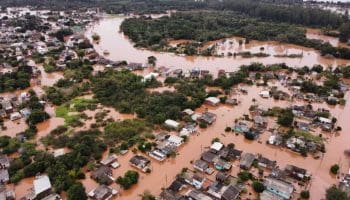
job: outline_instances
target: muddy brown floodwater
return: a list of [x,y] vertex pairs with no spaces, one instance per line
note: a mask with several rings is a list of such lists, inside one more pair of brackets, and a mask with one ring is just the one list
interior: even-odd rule
[[[349,60],[329,58],[322,57],[316,50],[295,45],[287,44],[283,44],[271,41],[267,42],[255,41],[251,41],[248,45],[240,47],[234,42],[233,47],[228,44],[224,44],[223,48],[235,50],[241,48],[244,50],[260,51],[261,46],[265,48],[263,52],[271,54],[271,56],[262,58],[253,57],[255,58],[226,57],[181,56],[172,53],[160,52],[155,52],[143,49],[138,49],[134,47],[132,42],[122,33],[120,31],[119,27],[125,18],[126,17],[114,16],[109,16],[102,19],[89,27],[86,32],[86,36],[90,39],[92,34],[96,33],[101,36],[100,42],[98,44],[94,44],[95,49],[102,55],[104,50],[108,50],[110,53],[107,58],[117,61],[122,60],[126,60],[130,62],[138,62],[145,63],[148,57],[153,55],[153,56],[157,57],[157,66],[174,66],[175,68],[190,69],[197,67],[202,69],[206,69],[215,74],[219,69],[223,69],[227,71],[233,71],[243,64],[249,64],[253,62],[260,62],[266,64],[282,63],[283,62],[293,67],[304,66],[312,66],[316,64],[321,64],[327,66],[331,65],[334,66],[346,64],[350,64]],[[298,54],[302,53],[304,57],[298,58],[288,58],[274,57],[273,55],[285,53],[294,53]],[[320,37],[320,35],[314,34],[313,37]]]
[[[237,136],[231,133],[225,133],[224,128],[233,124],[235,119],[248,113],[254,97],[258,104],[266,107],[279,106],[289,106],[293,104],[306,104],[302,102],[277,101],[270,99],[261,99],[258,94],[264,88],[248,87],[248,95],[240,95],[236,97],[243,103],[235,107],[226,106],[212,107],[203,106],[196,111],[201,112],[207,109],[217,114],[217,121],[211,126],[204,130],[200,130],[198,134],[190,137],[189,141],[180,149],[175,159],[169,159],[162,163],[152,160],[152,174],[142,174],[139,183],[127,191],[121,190],[121,196],[117,199],[138,199],[140,194],[147,190],[156,195],[160,193],[162,188],[167,187],[184,166],[192,169],[190,162],[199,158],[205,147],[209,146],[213,138],[217,137],[226,144],[231,142],[235,143],[237,148],[246,152],[257,153],[277,161],[279,166],[283,168],[286,164],[293,164],[309,170],[313,174],[310,187],[311,199],[316,200],[324,198],[326,188],[337,182],[336,178],[329,173],[330,166],[336,163],[340,165],[342,173],[347,173],[349,166],[349,160],[342,151],[349,148],[350,138],[347,134],[350,129],[350,124],[345,122],[350,113],[350,105],[331,107],[325,104],[315,104],[314,107],[321,107],[331,109],[331,114],[338,118],[338,124],[344,129],[338,135],[322,134],[326,141],[326,152],[321,159],[316,160],[309,156],[305,158],[288,150],[266,145],[270,132],[265,132],[258,141],[246,141],[242,135]],[[170,53],[153,52],[148,50],[134,48],[133,45],[123,33],[119,32],[119,26],[126,17],[106,17],[89,27],[86,36],[90,38],[93,33],[98,33],[101,37],[99,44],[94,44],[95,49],[102,55],[104,50],[108,50],[110,54],[107,58],[114,60],[126,60],[130,62],[146,62],[148,56],[157,56],[157,66],[174,66],[175,68],[190,69],[197,67],[208,70],[215,74],[220,68],[230,72],[236,70],[240,65],[255,62],[260,62],[264,64],[285,63],[291,66],[311,66],[317,64],[321,64],[325,66],[334,66],[346,64],[350,64],[350,60],[324,58],[318,52],[312,49],[294,45],[271,42],[252,41],[247,45],[237,46],[237,38],[233,38],[231,42],[214,41],[220,44],[218,49],[222,52],[244,50],[255,52],[265,52],[273,56],[262,58],[204,57],[198,56],[180,56]],[[127,160],[133,155],[131,151],[127,155],[118,157],[121,165],[119,169],[114,170],[114,177],[120,176],[131,168]],[[327,41],[335,46],[342,45],[337,39],[321,35],[317,30],[308,30],[307,37]],[[303,54],[302,58],[281,58],[273,57],[275,54]],[[89,191],[96,183],[88,179],[83,181]],[[236,175],[239,167],[233,166],[232,175]],[[345,97],[349,103],[350,98],[348,93]],[[177,42],[187,42],[185,41],[176,41],[171,43],[175,46]],[[112,187],[119,188],[116,184]],[[158,90],[163,91],[164,87]]]
[[[203,106],[195,111],[202,112],[207,109],[211,112],[217,114],[217,121],[206,129],[199,130],[198,134],[190,136],[188,142],[180,148],[176,158],[170,158],[163,162],[159,162],[152,159],[151,167],[152,171],[150,174],[140,173],[140,178],[139,183],[127,191],[123,191],[119,186],[114,183],[112,187],[120,191],[120,195],[116,199],[126,200],[135,199],[140,199],[139,195],[145,191],[149,191],[155,195],[160,195],[161,189],[168,186],[174,179],[184,166],[193,169],[191,162],[199,158],[202,152],[210,145],[213,138],[218,137],[224,144],[234,143],[238,149],[252,153],[259,153],[266,157],[277,161],[278,165],[282,168],[288,164],[292,164],[306,169],[312,173],[312,178],[310,186],[311,200],[318,200],[324,198],[325,190],[332,184],[337,182],[336,178],[329,173],[330,166],[336,163],[340,165],[342,173],[346,173],[349,168],[349,160],[343,153],[344,149],[349,148],[350,138],[347,131],[350,130],[350,125],[346,122],[347,117],[350,113],[350,105],[348,104],[344,107],[330,107],[325,104],[314,104],[315,108],[321,107],[329,109],[332,108],[331,112],[339,121],[339,125],[343,127],[343,131],[336,135],[328,134],[322,134],[326,141],[326,148],[327,152],[321,159],[315,160],[312,156],[304,157],[285,149],[265,144],[271,133],[266,131],[262,135],[258,141],[251,141],[247,140],[241,135],[236,136],[234,133],[224,133],[225,127],[233,125],[235,119],[243,116],[243,114],[249,114],[249,107],[253,104],[252,99],[256,99],[256,104],[260,105],[267,108],[274,106],[279,106],[283,107],[295,104],[302,105],[306,103],[302,101],[287,102],[289,101],[278,101],[271,99],[264,99],[259,96],[259,92],[265,88],[254,86],[245,86],[248,90],[248,95],[241,94],[236,96],[242,103],[235,107],[223,105],[217,107]],[[122,167],[113,170],[113,178],[123,175],[127,170],[134,169],[127,163],[134,154],[130,151],[125,155],[119,155],[118,160]],[[82,181],[86,188],[87,192],[97,186],[97,183],[88,178]],[[235,177],[239,169],[238,163],[234,163],[233,169],[230,173]],[[275,119],[270,119],[269,127],[275,126]],[[349,101],[350,97],[348,93],[345,98]],[[282,89],[278,81],[275,85]],[[104,156],[106,158],[107,152]]]

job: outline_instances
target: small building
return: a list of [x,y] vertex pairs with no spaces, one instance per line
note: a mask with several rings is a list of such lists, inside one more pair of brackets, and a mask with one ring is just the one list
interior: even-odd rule
[[39,177],[33,181],[34,190],[34,194],[36,198],[44,197],[51,193],[52,188],[51,183],[48,176],[46,175]]
[[117,190],[114,189],[105,185],[101,185],[99,186],[88,193],[88,196],[93,199],[98,200],[108,200],[112,199],[112,197],[118,194]]
[[262,91],[258,94],[263,98],[269,98],[270,96],[270,92],[266,90]]
[[41,199],[42,200],[62,200],[62,199],[59,194],[51,194]]
[[220,103],[220,99],[215,97],[209,97],[205,99],[205,103],[212,106],[216,106]]
[[227,171],[231,169],[232,165],[231,163],[224,160],[218,157],[216,157],[213,161],[213,163],[216,169],[220,171]]
[[113,163],[117,161],[117,156],[114,154],[109,155],[107,158],[106,158],[100,161],[101,164],[105,166],[109,166]]
[[65,154],[65,149],[63,148],[58,149],[54,150],[53,155],[55,158],[61,156]]
[[312,176],[306,171],[308,170],[292,165],[287,165],[284,170],[287,176],[294,178],[294,179],[303,181],[307,180]]
[[186,182],[185,181],[183,178],[178,178],[172,182],[168,188],[170,190],[174,192],[178,192],[179,191],[184,187]]
[[1,154],[0,157],[0,168],[2,168],[2,169],[10,167],[10,161],[7,155],[3,154]]
[[165,189],[164,191],[163,189],[160,195],[160,200],[179,200],[183,198],[183,196],[179,194],[178,193],[168,189]]
[[152,80],[152,78],[156,78],[160,75],[157,73],[151,72],[153,73],[150,73],[144,76],[142,80],[144,82]]
[[173,120],[169,119],[165,121],[165,125],[170,128],[176,129],[176,130],[180,128],[180,123],[177,122]]
[[268,140],[268,144],[279,146],[280,145],[283,143],[283,139],[282,136],[281,136],[277,134],[274,134],[270,136]]
[[266,190],[264,190],[261,194],[260,192],[259,199],[262,200],[285,200],[283,199],[285,198],[281,197],[280,196]]
[[239,120],[237,123],[236,122],[232,128],[232,130],[236,131],[234,132],[242,133],[246,133],[250,131],[250,128],[252,124],[251,122],[243,120]]
[[221,197],[222,200],[233,200],[238,199],[238,197],[240,193],[240,189],[237,187],[233,185],[230,185],[230,186],[226,188],[226,189],[223,193]]
[[188,196],[190,199],[195,200],[212,200],[212,198],[201,192],[197,190],[191,190],[185,195]]
[[167,143],[171,145],[173,145],[177,147],[181,146],[183,144],[184,140],[184,138],[174,135],[169,135],[171,136],[167,139]]
[[149,166],[151,162],[150,160],[143,156],[139,155],[135,155],[135,156],[131,158],[129,162],[130,162],[131,165],[143,171],[144,172],[148,171],[149,170],[150,170]]
[[249,153],[244,153],[241,158],[240,163],[240,168],[246,170],[248,170],[252,165],[255,159],[255,156],[253,154]]
[[209,167],[208,163],[202,160],[196,160],[193,165],[194,169],[199,170],[197,171],[205,172]]
[[215,152],[213,153],[218,153],[224,146],[222,143],[218,142],[214,142],[210,147],[211,151]]
[[129,70],[133,71],[138,70],[142,70],[143,68],[143,64],[141,63],[134,63],[132,62],[128,64],[127,67]]
[[227,160],[233,160],[240,159],[242,153],[243,152],[234,148],[231,148],[227,146],[223,148],[219,153],[220,158]]
[[267,126],[267,121],[264,117],[257,115],[258,116],[254,116],[254,124],[259,127],[262,128],[266,128]]
[[289,183],[279,180],[271,178],[266,178],[264,181],[264,185],[267,191],[268,191],[272,193],[285,199],[291,199],[294,189],[293,185]]
[[8,189],[4,186],[0,186],[0,200],[15,200],[15,192],[13,190],[9,189]]
[[9,174],[7,169],[0,169],[0,183],[5,184],[3,183],[7,183],[10,179],[9,178]]
[[197,131],[196,126],[196,124],[194,123],[192,124],[188,124],[184,126],[181,130],[179,134],[181,136],[189,136],[191,134],[195,133]]
[[218,155],[214,153],[213,153],[210,151],[206,151],[202,153],[201,158],[203,160],[209,163],[213,163],[213,162],[216,157],[218,157]]
[[98,182],[111,183],[112,183],[114,179],[113,178],[113,173],[111,168],[103,165],[99,167],[91,173],[91,178],[92,178]]
[[194,114],[194,111],[190,109],[186,109],[183,111],[181,112],[183,113],[190,116]]
[[159,161],[164,161],[167,157],[167,155],[160,150],[156,149],[151,151],[147,154],[150,156],[150,157],[155,159]]
[[261,167],[269,169],[272,169],[276,167],[277,163],[276,161],[273,161],[269,159],[264,157],[261,155],[259,155],[257,159],[258,165]]
[[202,114],[198,119],[198,120],[208,124],[211,124],[215,122],[217,117],[216,114],[210,112],[206,112]]
[[332,120],[327,118],[322,117],[318,117],[319,122],[323,124],[332,124]]
[[21,114],[18,112],[13,112],[15,113],[11,113],[10,116],[10,120],[13,121],[17,120],[22,118]]
[[20,110],[20,112],[24,118],[28,118],[29,117],[31,113],[30,109],[26,108],[24,108]]

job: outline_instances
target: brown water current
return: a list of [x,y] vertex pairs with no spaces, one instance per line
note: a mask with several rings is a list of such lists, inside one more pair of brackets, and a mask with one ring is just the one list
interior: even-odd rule
[[[220,45],[220,51],[227,52],[232,52],[240,50],[243,51],[262,52],[272,55],[268,57],[263,57],[244,58],[237,56],[236,58],[227,56],[221,57],[186,56],[180,56],[172,53],[160,52],[155,52],[143,49],[139,49],[134,47],[132,42],[124,34],[120,32],[119,27],[125,18],[126,17],[119,17],[111,16],[102,19],[89,27],[85,35],[90,39],[92,34],[96,33],[101,36],[100,42],[94,45],[95,48],[100,55],[103,55],[103,51],[107,50],[111,53],[105,57],[115,61],[124,60],[131,62],[138,62],[145,63],[148,56],[155,56],[157,59],[157,66],[174,66],[175,68],[190,69],[197,67],[208,70],[213,73],[216,73],[219,69],[223,69],[227,71],[235,71],[240,65],[247,64],[254,62],[260,62],[264,64],[285,63],[293,67],[308,66],[312,66],[316,64],[321,64],[325,66],[333,66],[349,64],[349,60],[329,58],[322,57],[316,50],[295,45],[287,44],[283,44],[271,41],[266,42],[256,41],[250,41],[250,43],[245,45],[239,46],[235,38],[232,39],[232,45],[230,42],[226,42]],[[303,56],[298,58],[276,57],[273,56],[279,54],[302,54]],[[261,50],[263,46],[263,51]],[[225,40],[229,41],[230,39]]]

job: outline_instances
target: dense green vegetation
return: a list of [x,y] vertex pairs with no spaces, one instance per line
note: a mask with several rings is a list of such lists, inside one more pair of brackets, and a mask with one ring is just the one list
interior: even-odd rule
[[138,172],[132,170],[128,170],[124,175],[124,177],[119,176],[116,181],[122,188],[126,190],[128,189],[135,184],[137,184],[139,177],[139,176]]
[[277,123],[281,125],[286,127],[290,127],[292,125],[294,118],[294,116],[291,110],[289,109],[284,109],[278,116]]
[[[119,111],[123,113],[136,113],[141,118],[145,118],[147,121],[158,124],[164,123],[166,119],[170,118],[175,120],[181,118],[181,111],[186,108],[194,108],[199,107],[204,100],[206,95],[204,89],[204,85],[197,82],[182,82],[177,85],[177,92],[152,93],[146,92],[146,83],[142,82],[142,78],[128,71],[115,72],[111,70],[99,74],[93,81],[93,91],[97,100],[106,105],[115,107]],[[190,99],[186,97],[191,97]]]
[[6,73],[0,75],[0,92],[15,91],[13,90],[20,89],[24,89],[30,86],[30,81],[32,73],[32,68],[29,66],[25,65],[23,66],[19,66],[17,71]]
[[336,57],[350,59],[350,48],[334,47],[328,43],[323,43],[322,41],[311,39],[306,39],[305,30],[296,26],[286,23],[266,21],[256,18],[252,18],[245,15],[227,11],[206,11],[202,12],[180,12],[172,14],[170,17],[167,16],[155,19],[146,17],[125,19],[121,26],[121,30],[134,42],[136,47],[146,47],[155,50],[161,50],[174,51],[174,48],[168,47],[167,39],[186,39],[196,41],[188,44],[184,48],[186,49],[185,54],[191,55],[195,54],[210,55],[209,51],[197,52],[197,47],[202,45],[195,42],[204,42],[235,36],[245,37],[248,41],[252,39],[259,40],[272,40],[300,45],[313,48],[320,50],[322,55],[332,55]]
[[326,200],[342,200],[349,199],[349,198],[348,194],[340,189],[334,185],[334,186],[331,187],[326,190]]
[[119,142],[125,141],[129,141],[129,144],[131,144],[132,140],[137,138],[141,136],[141,134],[145,133],[146,131],[150,131],[151,126],[144,121],[140,120],[123,120],[125,121],[117,122],[113,122],[108,124],[105,128],[105,134],[104,136],[107,143],[108,144],[121,143]]
[[265,189],[265,187],[263,183],[259,181],[254,181],[252,185],[255,192],[260,193],[262,193]]
[[[76,194],[81,192],[82,188],[76,184],[76,180],[86,178],[81,168],[84,166],[91,160],[97,160],[101,159],[103,153],[107,148],[103,141],[97,137],[102,133],[94,129],[89,131],[77,132],[70,136],[66,135],[59,131],[55,132],[58,136],[62,146],[72,150],[68,153],[56,158],[45,152],[35,150],[35,144],[30,145],[25,143],[21,144],[17,142],[16,147],[25,147],[27,150],[11,162],[9,171],[11,178],[11,182],[15,183],[25,177],[35,176],[37,174],[46,172],[49,176],[56,191],[59,192],[68,190],[68,196],[71,196],[73,200]],[[8,139],[8,143],[11,143],[13,139]],[[3,138],[4,144],[6,144],[5,138]]]
[[166,16],[158,19],[144,18],[130,18],[125,20],[121,26],[121,30],[126,34],[135,42],[137,46],[148,47],[156,44],[165,45],[165,40],[170,38],[175,39],[187,39],[202,42],[210,41],[227,37],[234,35],[245,37],[250,39],[265,40],[280,40],[284,42],[292,42],[296,39],[305,39],[304,30],[288,24],[281,24],[266,22],[253,18],[248,18],[245,16],[230,12],[206,12],[180,12],[172,14],[170,18]]
[[132,12],[141,14],[144,13],[157,13],[164,12],[168,10],[221,10],[219,11],[228,10],[238,12],[249,16],[277,22],[286,22],[294,24],[300,24],[308,26],[317,26],[338,28],[343,23],[346,21],[344,17],[321,9],[306,7],[300,4],[290,5],[284,5],[283,1],[273,0],[275,1],[247,0],[225,0],[221,1],[211,0],[200,1],[184,0],[72,0],[63,4],[57,0],[2,0],[0,5],[5,6],[21,6],[26,5],[46,7],[52,9],[73,9],[77,8],[97,6],[105,10],[110,13],[128,13]]
[[85,191],[85,187],[80,183],[76,183],[78,184],[75,184],[68,189],[67,194],[67,199],[70,200],[86,200],[87,198],[86,192]]

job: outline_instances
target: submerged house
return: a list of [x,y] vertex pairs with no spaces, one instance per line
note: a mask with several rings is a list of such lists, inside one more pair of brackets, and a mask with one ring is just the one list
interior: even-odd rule
[[216,114],[210,112],[206,112],[202,114],[198,119],[198,120],[210,125],[211,124],[215,122],[217,117]]
[[246,170],[248,170],[252,165],[255,159],[255,155],[250,153],[244,153],[241,158],[240,163],[240,168]]
[[212,106],[216,106],[220,103],[220,99],[215,97],[209,97],[205,99],[205,103]]
[[48,176],[44,175],[39,177],[33,181],[34,193],[35,199],[39,199],[47,196],[52,193],[52,188],[51,183]]
[[150,170],[149,166],[151,162],[150,160],[143,156],[139,155],[135,155],[135,156],[131,158],[129,162],[130,162],[131,165],[139,169],[144,172],[148,171],[149,170]]
[[271,178],[266,178],[264,181],[264,185],[267,191],[285,199],[291,199],[294,190],[294,186],[292,184],[279,180]]
[[102,165],[91,173],[91,178],[92,178],[98,182],[108,183],[109,184],[113,182],[113,180],[114,180],[112,176],[113,176],[112,169],[110,167]]
[[287,165],[284,170],[287,176],[288,176],[297,180],[305,181],[309,179],[310,179],[311,175],[305,169],[292,165]]
[[106,158],[102,160],[101,161],[100,163],[105,166],[110,166],[115,162],[117,162],[117,156],[115,154],[111,154],[113,155],[110,155]]
[[117,195],[119,193],[114,189],[105,185],[101,185],[99,186],[88,193],[88,195],[91,199],[100,200],[109,200],[113,198],[113,196]]

